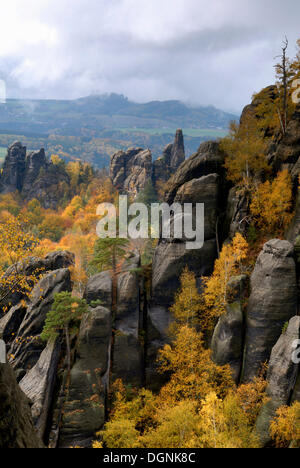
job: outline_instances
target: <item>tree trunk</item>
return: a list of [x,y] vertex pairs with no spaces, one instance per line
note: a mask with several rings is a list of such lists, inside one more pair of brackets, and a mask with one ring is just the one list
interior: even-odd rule
[[114,319],[116,314],[117,300],[117,271],[116,248],[114,245],[113,249],[112,258],[112,309],[113,319]]
[[67,349],[67,365],[68,373],[70,376],[71,368],[71,354],[70,343],[69,330],[67,325],[65,328],[66,343]]

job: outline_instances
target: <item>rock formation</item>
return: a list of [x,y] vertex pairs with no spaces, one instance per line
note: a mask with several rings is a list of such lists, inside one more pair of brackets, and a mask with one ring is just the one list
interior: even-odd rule
[[105,414],[107,391],[108,377],[110,362],[110,355],[112,328],[112,319],[111,312],[106,308],[100,306],[90,310],[83,319],[81,325],[78,340],[76,361],[72,369],[71,373],[68,393],[68,397],[64,405],[64,413],[60,431],[59,442],[59,447],[66,448],[73,446],[89,447],[94,437],[96,431],[101,429],[105,421]]
[[125,152],[120,151],[112,156],[110,166],[110,175],[113,185],[122,192],[135,196],[146,187],[146,183],[152,178],[152,156],[150,150],[144,150],[139,148],[137,149],[130,149]]
[[117,310],[115,320],[116,333],[114,338],[113,355],[112,376],[113,380],[120,379],[127,385],[132,385],[135,387],[141,387],[143,383],[143,347],[140,335],[140,331],[144,328],[141,322],[140,311],[140,288],[138,275],[135,272],[129,271],[121,274],[118,279],[118,287]]
[[201,144],[198,151],[185,161],[171,178],[168,183],[165,196],[165,200],[169,203],[173,200],[178,189],[184,184],[194,179],[197,179],[206,175],[216,173],[220,175],[224,175],[224,153],[220,150],[218,142],[206,142]]
[[[41,446],[42,442],[33,428],[32,418],[41,438],[52,447],[90,446],[96,432],[102,429],[107,417],[110,384],[121,377],[125,385],[159,390],[165,378],[157,373],[157,350],[169,342],[168,327],[172,318],[169,311],[180,283],[180,276],[186,265],[195,275],[200,292],[202,285],[202,277],[212,274],[219,247],[238,232],[245,230],[244,220],[248,213],[248,200],[235,187],[229,186],[224,177],[224,156],[217,141],[203,143],[195,154],[185,161],[182,133],[177,131],[174,144],[166,146],[162,158],[152,163],[150,150],[133,149],[115,154],[111,162],[111,177],[114,185],[122,192],[135,196],[144,189],[148,181],[166,181],[165,200],[168,204],[205,203],[204,243],[202,249],[190,250],[186,249],[186,239],[160,238],[156,246],[152,266],[151,278],[143,276],[139,254],[135,253],[124,263],[118,276],[116,296],[114,295],[111,271],[104,271],[89,278],[84,294],[90,310],[82,319],[78,336],[72,336],[72,368],[69,376],[65,368],[63,339],[46,345],[39,340],[47,312],[51,309],[56,292],[72,290],[69,267],[74,264],[74,256],[69,252],[54,252],[43,259],[28,258],[23,267],[28,276],[38,268],[43,270],[44,276],[35,287],[30,299],[14,294],[9,299],[12,305],[8,311],[3,310],[0,319],[0,333],[6,342],[12,365],[23,393],[17,385],[12,369],[8,365],[0,366],[0,446]],[[278,407],[300,399],[300,380],[299,365],[291,359],[293,341],[299,339],[300,243],[299,203],[295,207],[295,217],[287,234],[288,240],[271,239],[264,245],[251,276],[250,297],[247,303],[248,283],[245,276],[234,277],[229,281],[230,299],[225,314],[220,317],[214,330],[211,342],[212,358],[219,365],[230,364],[235,383],[251,381],[258,373],[265,362],[269,363],[267,392],[270,400],[263,406],[256,425],[263,446],[270,445],[269,424]],[[37,195],[43,199],[44,189],[48,193],[47,179],[54,169],[47,161],[43,151],[26,154],[26,149],[16,142],[9,150],[0,181],[2,193],[18,189],[26,199]],[[298,139],[299,110],[298,108],[280,145],[275,140],[269,158],[274,169],[287,167],[295,179],[299,168]],[[243,111],[242,120],[254,112],[259,102],[258,98]],[[32,419],[25,394],[30,398]],[[265,91],[274,94],[274,87]],[[175,218],[172,214],[171,226]]]
[[1,416],[0,421],[0,448],[43,448],[43,444],[41,440],[38,436],[33,424],[30,411],[29,400],[21,390],[16,381],[14,373],[9,364],[0,364],[0,412]]
[[0,187],[2,193],[7,193],[17,191],[15,190],[22,191],[23,185],[25,174],[26,147],[23,147],[20,142],[14,142],[8,149],[7,155],[3,165],[3,169],[0,180]]
[[251,293],[248,306],[247,315],[246,346],[244,369],[244,381],[248,381],[257,375],[262,364],[270,358],[271,351],[280,336],[284,324],[297,314],[297,291],[296,268],[294,257],[294,250],[293,245],[286,241],[274,239],[265,244],[257,260],[256,265],[251,277]]
[[300,173],[300,109],[300,105],[298,105],[295,112],[290,121],[287,127],[286,133],[279,144],[276,148],[274,153],[270,155],[270,159],[273,163],[277,171],[286,168],[290,171],[295,180]]
[[58,341],[53,342],[49,342],[44,350],[41,354],[39,359],[35,366],[28,372],[20,382],[20,386],[23,391],[30,400],[32,405],[31,408],[31,412],[35,426],[41,439],[44,439],[45,436],[50,409],[53,399],[53,394],[56,380],[58,364],[60,355],[60,345]]
[[256,428],[261,440],[263,447],[272,441],[269,433],[270,422],[274,417],[278,408],[288,404],[292,396],[293,390],[295,387],[299,366],[300,365],[293,361],[292,356],[295,349],[293,343],[300,338],[300,317],[296,316],[291,319],[285,332],[280,337],[278,341],[272,350],[269,365],[267,378],[268,382],[267,393],[269,400],[263,407],[256,423]]
[[232,370],[232,374],[235,381],[238,385],[241,373],[243,360],[244,328],[245,324],[242,301],[245,296],[245,290],[247,277],[244,276],[232,278],[228,284],[228,289],[230,290],[232,298],[226,309],[226,314],[221,316],[215,328],[211,344],[212,354],[212,358],[215,363],[219,365],[229,364]]
[[201,283],[201,277],[212,274],[215,259],[217,255],[216,228],[217,223],[220,192],[222,184],[222,179],[224,156],[219,149],[218,143],[210,142],[200,146],[198,152],[183,163],[169,181],[167,185],[166,196],[166,201],[170,204],[177,202],[181,204],[188,203],[205,203],[204,244],[201,249],[188,250],[184,239],[160,239],[153,258],[152,285],[152,297],[148,313],[147,335],[146,382],[151,388],[156,389],[161,385],[161,377],[157,374],[156,363],[157,352],[167,341],[167,333],[170,320],[169,309],[173,302],[175,293],[179,286],[180,276],[186,266],[195,273],[199,283]]
[[64,291],[71,291],[71,285],[70,270],[66,268],[54,271],[45,275],[35,287],[32,293],[32,296],[28,305],[26,313],[15,338],[12,343],[9,352],[14,356],[13,367],[24,373],[31,369],[37,363],[45,345],[39,338],[44,326],[45,321],[47,314],[50,310],[53,303],[55,294]]
[[153,173],[152,177],[155,182],[159,181],[166,182],[185,160],[185,155],[184,142],[182,130],[178,129],[175,136],[175,140],[173,144],[169,144],[164,148],[162,156],[153,162]]
[[46,159],[45,153],[44,149],[26,154],[26,147],[23,147],[20,142],[14,142],[8,149],[7,155],[4,162],[2,173],[0,177],[0,193],[9,193],[18,191],[24,201],[28,201],[34,198],[38,199],[44,208],[51,208],[55,209],[60,201],[59,186],[64,183],[68,186],[70,184],[69,177],[63,169],[54,165]]
[[150,150],[144,150],[140,148],[131,148],[126,151],[120,151],[112,156],[110,166],[110,175],[113,185],[120,191],[129,194],[134,197],[145,188],[150,181],[154,184],[159,181],[166,182],[169,178],[178,168],[185,159],[184,143],[182,130],[178,129],[176,133],[174,143],[166,146],[161,157],[152,163],[152,156]]

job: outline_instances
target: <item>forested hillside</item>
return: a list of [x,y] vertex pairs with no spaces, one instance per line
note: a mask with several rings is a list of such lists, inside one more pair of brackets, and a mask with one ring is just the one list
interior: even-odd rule
[[10,145],[16,140],[20,140],[29,150],[38,150],[43,146],[48,153],[57,154],[67,160],[79,159],[90,163],[99,168],[108,167],[110,157],[118,150],[134,146],[150,147],[155,157],[158,157],[178,127],[183,128],[186,141],[187,154],[192,154],[198,147],[200,142],[210,138],[217,138],[225,134],[229,123],[235,116],[212,107],[190,107],[178,101],[158,101],[142,104],[138,104],[130,101],[122,95],[112,94],[111,95],[93,96],[71,101],[37,100],[18,100],[8,99],[6,103],[0,106],[0,147],[6,147]]

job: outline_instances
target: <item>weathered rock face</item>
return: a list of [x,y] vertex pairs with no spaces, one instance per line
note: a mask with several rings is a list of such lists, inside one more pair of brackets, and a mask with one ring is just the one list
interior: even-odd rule
[[112,376],[113,380],[122,379],[125,384],[130,384],[136,387],[142,386],[143,380],[143,347],[139,333],[142,328],[140,313],[140,288],[138,275],[134,272],[129,271],[120,275],[118,279],[118,290],[117,305],[115,321],[115,330],[112,363]]
[[298,193],[296,201],[295,212],[293,219],[287,233],[287,238],[290,242],[294,242],[299,235],[300,237],[300,190],[298,190]]
[[179,167],[185,160],[185,155],[184,140],[182,131],[183,130],[179,129],[176,131],[174,143],[169,144],[164,148],[162,156],[156,160],[153,164],[153,177],[154,181],[167,181],[170,177]]
[[135,196],[144,189],[148,181],[151,181],[152,173],[152,156],[150,150],[144,150],[140,148],[135,149],[130,149],[125,152],[121,151],[112,156],[110,167],[110,175],[113,185],[120,190]]
[[8,364],[0,364],[0,412],[1,416],[0,421],[0,448],[43,448],[43,444],[41,440],[38,436],[32,422],[29,401],[21,390],[16,381],[13,371]]
[[[264,99],[269,99],[274,101],[277,97],[278,93],[277,88],[274,84],[265,88],[259,93],[255,96],[251,103],[244,108],[241,115],[240,122],[242,123],[250,116],[256,116],[257,118],[257,109]],[[267,128],[266,131],[266,135],[270,135]]]
[[120,151],[112,156],[110,166],[110,176],[113,184],[117,189],[130,195],[135,196],[144,189],[149,182],[155,183],[159,181],[166,182],[169,178],[178,168],[185,159],[184,140],[182,130],[178,129],[176,132],[175,139],[173,144],[168,144],[165,148],[162,156],[152,163],[152,156],[150,150],[144,150],[140,148],[132,148],[125,151]]
[[25,196],[30,193],[34,184],[36,180],[39,176],[41,169],[46,170],[48,165],[44,149],[37,151],[31,152],[26,156],[25,167],[25,175],[23,183],[22,191]]
[[50,409],[52,402],[54,389],[56,380],[57,370],[60,353],[60,346],[58,342],[49,342],[44,350],[35,366],[27,373],[20,383],[20,387],[32,403],[31,410],[33,420],[36,428],[41,439],[44,439]]
[[244,381],[249,381],[259,372],[261,365],[269,359],[273,347],[279,338],[284,324],[297,314],[297,292],[296,269],[294,258],[294,247],[287,241],[283,241],[275,239],[266,243],[257,260],[255,268],[251,278],[251,293],[248,306],[246,338],[246,349],[244,367]]
[[15,306],[11,307],[9,311],[0,321],[0,334],[5,342],[7,344],[11,343],[19,329],[21,325],[27,311],[27,307],[20,302]]
[[[56,252],[50,253],[44,258],[34,257],[30,257],[26,259],[21,263],[17,265],[18,271],[22,271],[27,276],[33,275],[38,276],[47,272],[69,267],[75,264],[75,255],[67,251],[58,251]],[[11,306],[18,306],[18,310],[20,310],[20,302],[23,298],[24,302],[28,302],[28,297],[19,292],[15,292],[8,295],[0,308],[0,317],[4,315],[4,306],[9,304]],[[8,276],[15,271],[16,266],[14,265],[6,270],[5,275]],[[16,315],[10,310],[10,316]],[[0,318],[0,330],[2,322]]]
[[[298,402],[300,402],[300,371],[298,371],[298,375],[294,388],[292,396],[291,403],[292,404],[297,401]],[[299,358],[299,351],[297,357]]]
[[125,174],[126,176],[124,183],[124,188],[125,192],[131,194],[135,196],[144,189],[149,181],[151,181],[152,171],[152,156],[150,150],[144,150],[137,154],[127,162]]
[[171,178],[168,185],[165,198],[168,203],[171,203],[180,187],[184,184],[194,179],[198,179],[203,176],[215,173],[218,174],[223,174],[224,170],[223,166],[224,164],[224,155],[221,151],[217,142],[206,142],[201,144],[197,152],[185,161]]
[[102,272],[95,275],[90,278],[87,284],[84,296],[88,303],[90,303],[93,301],[101,301],[101,305],[108,308],[111,308],[112,302],[112,280],[110,272]]
[[173,147],[173,143],[169,144],[164,148],[162,156],[157,159],[153,162],[153,166],[152,177],[154,182],[160,181],[165,182],[170,178],[171,174],[171,170],[170,166],[171,156]]
[[72,253],[68,251],[56,251],[50,253],[46,255],[45,260],[45,271],[51,271],[70,267],[74,265],[75,265],[75,255]]
[[26,154],[26,147],[23,147],[20,142],[16,142],[8,148],[7,155],[3,166],[3,170],[0,179],[0,193],[8,193],[18,191],[24,200],[28,201],[34,198],[38,199],[45,208],[56,208],[60,200],[60,194],[57,188],[64,183],[69,186],[70,180],[65,170],[47,161],[45,154],[44,149]]
[[246,231],[247,225],[246,220],[249,213],[249,201],[246,195],[240,194],[234,186],[229,192],[227,206],[225,224],[229,235],[229,239],[233,239],[233,238],[238,231],[244,235]]
[[[190,250],[186,249],[186,244],[184,240],[174,239],[161,239],[156,249],[153,261],[153,274],[152,278],[153,298],[153,302],[159,306],[169,307],[172,303],[174,295],[179,285],[179,281],[182,270],[187,264],[191,271],[194,271],[197,277],[209,275],[212,271],[214,261],[216,257],[216,231],[217,209],[219,194],[219,176],[216,174],[210,174],[199,178],[189,179],[185,182],[181,179],[183,183],[179,186],[170,203],[175,202],[182,204],[187,203],[204,203],[205,208],[204,213],[204,245],[202,249]],[[182,165],[174,176],[174,179],[177,178],[177,173],[182,171]],[[185,164],[189,163],[188,159]]]
[[[37,177],[32,185],[29,183],[24,184],[22,195],[28,201],[34,198],[40,201],[42,206],[47,209],[56,209],[64,193],[60,186],[68,187],[70,183],[69,177],[64,169],[49,162],[45,168],[40,168],[38,177]],[[34,174],[35,170],[33,169],[29,177],[29,181]]]
[[210,174],[197,179],[192,179],[181,186],[178,190],[173,202],[182,204],[187,203],[204,203],[204,239],[211,239],[216,237],[216,224],[218,213],[219,189],[219,176],[216,174]]
[[267,395],[270,399],[263,407],[256,423],[256,428],[261,440],[263,446],[269,443],[271,439],[269,432],[270,421],[273,419],[278,408],[287,404],[290,400],[297,378],[299,365],[293,361],[292,356],[295,349],[293,345],[294,341],[300,339],[300,316],[295,316],[290,320],[288,328],[280,337],[278,341],[272,350],[269,365],[267,379],[268,380]]
[[201,249],[187,250],[185,239],[161,239],[155,251],[153,262],[152,283],[152,297],[148,313],[147,338],[147,355],[146,382],[152,389],[157,389],[161,383],[158,376],[155,362],[158,349],[162,347],[167,341],[168,327],[171,319],[169,309],[173,302],[175,293],[179,286],[181,273],[186,266],[194,272],[200,284],[202,276],[209,276],[212,272],[217,253],[216,233],[217,211],[220,194],[220,186],[222,178],[215,172],[216,168],[221,173],[224,156],[219,150],[218,143],[209,143],[201,146],[198,153],[183,163],[168,183],[166,198],[169,204],[176,202],[182,204],[187,203],[205,203],[204,244]]
[[299,162],[300,152],[300,105],[298,105],[295,112],[290,121],[287,127],[287,130],[285,135],[278,146],[275,153],[272,157],[275,167],[278,170],[285,168],[288,168],[295,178],[297,177],[300,172],[300,166]]
[[25,173],[25,169],[26,147],[23,147],[20,142],[14,142],[8,149],[7,155],[3,167],[3,171],[0,178],[0,188],[2,193],[7,193],[22,190]]
[[173,171],[177,170],[181,164],[185,161],[185,156],[184,141],[183,134],[181,129],[178,129],[176,132],[174,144],[172,146],[170,158],[170,166]]
[[112,329],[112,319],[111,312],[107,309],[102,307],[98,307],[94,309],[90,309],[83,319],[81,324],[78,342],[76,362],[72,369],[71,374],[68,398],[64,407],[64,413],[59,441],[59,447],[67,448],[73,446],[90,447],[96,431],[101,429],[105,421],[105,406],[110,364],[110,353]]
[[13,367],[20,370],[27,371],[33,367],[37,363],[45,345],[39,338],[40,333],[42,332],[47,314],[50,310],[54,301],[55,294],[64,291],[71,291],[71,281],[69,269],[60,269],[47,274],[40,281],[35,287],[32,293],[32,297],[23,320],[19,328],[18,333],[10,348],[9,352],[14,356]]
[[233,293],[233,302],[228,304],[226,314],[221,316],[215,328],[211,343],[212,355],[212,359],[216,364],[221,365],[229,364],[232,370],[232,374],[235,381],[238,385],[242,368],[243,352],[244,318],[242,300],[244,296],[247,277],[242,275],[241,277],[232,278],[228,283],[228,287]]
[[169,309],[173,302],[175,293],[179,286],[181,273],[186,266],[195,273],[198,278],[210,275],[213,269],[214,261],[217,255],[216,243],[213,239],[205,242],[202,249],[194,250],[187,250],[184,243],[160,243],[155,252],[153,264],[152,291],[152,298],[148,313],[147,338],[147,366],[146,373],[147,385],[154,389],[159,388],[161,382],[157,373],[156,362],[157,351],[168,341],[167,334],[169,325],[171,319]]
[[297,265],[300,265],[300,236],[298,236],[295,241],[294,247],[295,251]]

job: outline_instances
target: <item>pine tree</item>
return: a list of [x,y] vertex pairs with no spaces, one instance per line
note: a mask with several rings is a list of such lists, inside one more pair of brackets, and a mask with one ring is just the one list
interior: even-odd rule
[[67,359],[68,371],[70,374],[71,366],[71,359],[70,336],[71,333],[77,330],[78,326],[78,321],[80,321],[84,313],[86,313],[88,309],[86,301],[72,296],[70,292],[62,292],[55,294],[53,306],[47,315],[44,328],[41,337],[44,341],[54,340],[59,336],[59,332],[63,331],[65,335],[67,350]]
[[99,272],[107,270],[111,271],[112,277],[112,308],[114,314],[115,312],[117,300],[117,279],[120,272],[120,265],[126,256],[127,250],[129,243],[128,239],[123,239],[118,237],[116,238],[103,238],[97,240],[95,244],[94,257],[90,264],[93,267]]

